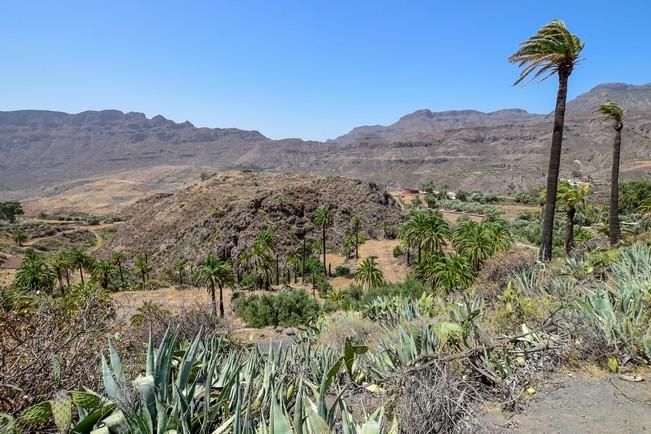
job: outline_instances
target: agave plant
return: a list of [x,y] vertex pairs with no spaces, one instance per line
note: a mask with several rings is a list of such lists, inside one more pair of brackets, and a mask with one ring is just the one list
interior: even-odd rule
[[586,294],[583,300],[579,300],[577,304],[585,319],[599,330],[608,344],[612,346],[616,352],[624,352],[633,357],[641,356],[651,360],[651,329],[649,325],[651,318],[648,308],[648,304],[651,297],[651,246],[639,243],[621,250],[617,261],[610,265],[611,281],[591,290],[586,290]]
[[[250,349],[234,348],[223,338],[203,339],[200,333],[191,343],[178,343],[177,334],[167,332],[156,350],[150,335],[144,373],[132,381],[128,380],[116,349],[109,343],[108,359],[102,355],[101,366],[104,393],[71,391],[57,393],[54,399],[33,406],[23,413],[20,420],[27,424],[39,424],[52,417],[60,432],[107,434],[124,432],[151,433],[317,433],[330,432],[341,426],[346,433],[366,433],[397,432],[397,423],[393,423],[388,431],[384,430],[383,411],[381,407],[360,424],[354,421],[343,398],[342,369],[352,378],[357,370],[356,357],[367,349],[347,341],[342,355],[325,352],[325,357],[305,340],[265,354],[256,346]],[[79,421],[71,422],[76,413]]]

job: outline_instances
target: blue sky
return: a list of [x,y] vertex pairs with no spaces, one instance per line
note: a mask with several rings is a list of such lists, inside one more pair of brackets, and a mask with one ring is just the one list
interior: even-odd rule
[[189,120],[199,126],[255,129],[272,138],[330,139],[362,124],[387,124],[416,109],[442,110],[472,108],[486,111],[519,106],[535,113],[552,111],[556,81],[516,88],[511,86],[519,71],[505,60],[521,41],[554,17],[564,19],[571,30],[586,41],[582,62],[571,78],[570,98],[603,82],[651,83],[651,2],[646,0],[536,1],[401,1],[277,0],[187,1],[3,0],[0,9],[0,110],[47,109],[71,112],[109,108],[163,115],[178,122]]

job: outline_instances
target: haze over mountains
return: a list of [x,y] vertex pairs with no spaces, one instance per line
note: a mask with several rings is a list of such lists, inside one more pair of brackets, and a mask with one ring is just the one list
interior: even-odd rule
[[[551,130],[551,115],[531,114],[517,108],[487,113],[470,110],[438,112],[420,110],[404,116],[390,126],[361,126],[338,138],[324,142],[305,141],[298,139],[270,140],[259,132],[227,128],[196,128],[189,122],[177,123],[158,116],[149,119],[140,113],[123,113],[116,110],[92,111],[75,114],[34,110],[0,112],[0,192],[0,196],[13,190],[23,192],[75,179],[101,176],[118,171],[142,170],[165,166],[193,167],[198,166],[220,169],[244,168],[307,172],[324,175],[346,175],[396,186],[418,186],[427,181],[453,188],[517,191],[542,184],[545,176]],[[650,176],[651,170],[651,85],[603,84],[569,102],[565,134],[562,176],[591,176],[597,184],[608,180],[612,131],[610,124],[595,120],[594,110],[608,98],[618,102],[626,109],[626,124],[623,140],[623,176]]]

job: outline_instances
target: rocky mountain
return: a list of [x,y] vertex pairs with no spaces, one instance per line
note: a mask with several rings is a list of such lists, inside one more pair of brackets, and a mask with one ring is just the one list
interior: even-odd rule
[[130,259],[145,248],[150,252],[153,265],[158,269],[171,265],[170,261],[181,258],[191,261],[199,260],[208,253],[225,251],[227,255],[237,256],[242,250],[251,246],[261,229],[270,227],[278,237],[277,249],[283,256],[298,248],[304,238],[318,240],[321,232],[312,224],[312,217],[317,205],[326,204],[332,209],[333,225],[328,231],[328,241],[336,246],[346,233],[350,233],[352,216],[359,216],[363,222],[361,230],[369,237],[378,238],[377,230],[383,222],[389,223],[399,221],[401,209],[394,199],[381,187],[375,184],[342,177],[321,177],[297,174],[263,173],[227,171],[180,189],[173,194],[152,195],[125,209],[124,214],[130,217],[129,223],[119,226],[113,236],[100,250],[100,254],[108,255],[115,250],[124,251]]
[[[163,166],[208,166],[215,169],[244,168],[350,176],[394,186],[416,187],[427,181],[452,188],[483,189],[510,192],[541,185],[545,178],[552,119],[550,115],[531,114],[523,110],[511,109],[488,113],[471,110],[439,112],[420,110],[404,116],[392,125],[359,127],[336,139],[325,142],[311,142],[298,139],[270,140],[258,132],[229,129],[196,128],[190,122],[176,123],[159,116],[149,119],[138,113],[124,113],[113,110],[75,114],[39,111],[0,112],[0,196],[22,197],[33,196],[35,187],[120,171]],[[651,176],[651,85],[602,84],[568,103],[562,170],[562,176],[591,177],[597,185],[605,183],[609,175],[612,130],[607,123],[595,119],[594,110],[607,99],[618,101],[626,109],[626,126],[623,139],[623,177]]]

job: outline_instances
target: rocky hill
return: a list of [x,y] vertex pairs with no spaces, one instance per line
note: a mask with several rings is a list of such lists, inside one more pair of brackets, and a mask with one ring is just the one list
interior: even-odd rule
[[[297,139],[271,140],[256,131],[198,128],[188,122],[176,123],[159,116],[149,119],[138,113],[124,113],[113,110],[75,114],[37,111],[0,112],[0,197],[29,197],[34,187],[120,171],[163,166],[209,166],[216,169],[249,168],[356,177],[397,187],[413,187],[429,181],[455,189],[489,189],[504,192],[512,192],[543,184],[546,171],[552,119],[550,115],[530,114],[523,110],[511,109],[488,113],[470,110],[433,113],[428,110],[419,110],[403,117],[392,125],[359,127],[336,139],[325,142],[310,142]],[[651,176],[651,85],[603,84],[569,102],[566,126],[562,171],[562,176],[591,176],[598,185],[608,181],[612,132],[608,124],[595,120],[594,110],[608,98],[620,102],[626,111],[626,126],[623,139],[623,177]]]
[[312,216],[317,206],[323,204],[330,206],[333,213],[334,225],[328,231],[328,240],[336,245],[350,228],[351,217],[355,215],[363,219],[362,230],[371,238],[378,237],[378,229],[383,222],[393,223],[399,220],[401,211],[399,206],[383,188],[375,184],[343,177],[319,177],[296,174],[280,174],[231,171],[214,175],[208,179],[183,188],[172,194],[159,194],[148,197],[127,208],[124,213],[129,216],[127,223],[119,226],[109,242],[102,247],[98,254],[108,255],[115,250],[122,250],[131,258],[144,249],[150,251],[153,265],[158,269],[170,265],[178,259],[198,260],[210,252],[221,254],[225,249],[228,255],[236,256],[244,249],[249,247],[262,228],[270,228],[279,237],[278,249],[284,253],[299,248],[302,238],[320,240],[320,231],[312,224]]

